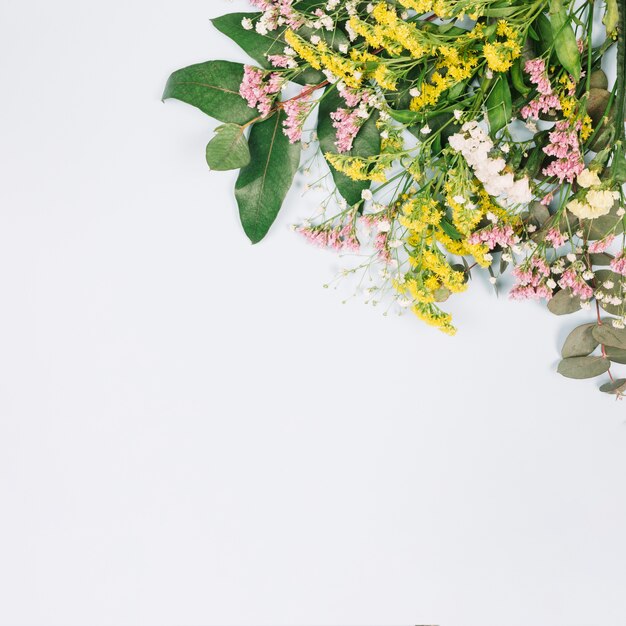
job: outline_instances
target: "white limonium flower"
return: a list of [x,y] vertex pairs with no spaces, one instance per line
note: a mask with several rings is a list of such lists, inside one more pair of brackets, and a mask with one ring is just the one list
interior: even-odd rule
[[254,28],[252,20],[249,18],[244,18],[241,23],[243,28],[246,30],[251,30]]
[[456,151],[461,153],[470,167],[474,170],[476,177],[482,182],[485,189],[490,195],[499,199],[507,206],[532,202],[533,197],[530,187],[530,180],[526,177],[516,180],[513,173],[504,173],[506,162],[503,157],[492,158],[488,155],[494,146],[493,142],[475,120],[464,124],[461,128],[461,132],[451,136],[448,144]]

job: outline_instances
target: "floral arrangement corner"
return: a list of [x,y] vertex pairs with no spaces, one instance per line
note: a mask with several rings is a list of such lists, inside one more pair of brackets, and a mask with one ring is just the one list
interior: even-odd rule
[[[377,266],[382,288],[389,285],[393,303],[446,333],[457,331],[441,305],[452,295],[465,291],[472,271],[485,270],[494,284],[510,267],[515,280],[510,298],[544,300],[552,314],[562,315],[593,308],[593,320],[574,329],[564,343],[558,372],[568,378],[583,379],[609,375],[600,390],[620,398],[626,393],[626,379],[615,376],[613,365],[626,363],[626,257],[624,191],[626,180],[626,9],[624,0],[376,0],[250,0],[256,12],[227,14],[211,21],[216,28],[237,43],[257,64],[253,66],[215,59],[173,72],[163,96],[187,102],[221,122],[205,152],[211,170],[240,170],[234,190],[244,231],[254,244],[265,238],[301,166],[302,148],[314,149],[314,159],[325,161],[329,191],[320,215],[296,229],[312,243],[336,250],[367,251],[366,267]],[[618,72],[611,86],[603,68],[603,60],[614,53]]]

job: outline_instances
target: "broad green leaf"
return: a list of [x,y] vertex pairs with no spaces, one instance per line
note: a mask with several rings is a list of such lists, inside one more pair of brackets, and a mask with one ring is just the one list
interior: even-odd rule
[[411,125],[420,122],[424,119],[424,113],[408,110],[396,110],[392,108],[389,111],[390,116],[395,120],[403,124]]
[[549,311],[556,315],[564,315],[574,313],[580,310],[581,306],[580,298],[576,296],[573,296],[571,290],[568,288],[559,291],[550,299],[547,305]]
[[[216,28],[235,42],[253,59],[263,68],[268,69],[273,68],[266,55],[281,55],[286,45],[284,38],[284,28],[280,28],[265,35],[261,35],[255,30],[246,30],[242,25],[242,19],[249,19],[255,22],[262,14],[254,11],[253,13],[230,13],[211,20]],[[302,84],[317,84],[325,80],[324,74],[306,65],[300,73],[293,77],[293,81]]]
[[528,86],[527,86],[524,80],[523,67],[525,61],[523,57],[519,57],[513,64],[511,68],[511,76],[512,84],[516,91],[522,95],[527,95],[532,89]]
[[495,78],[486,102],[487,111],[491,135],[495,136],[496,133],[507,125],[511,119],[512,113],[512,104],[510,88],[505,74],[500,73]]
[[621,349],[610,346],[606,346],[605,350],[608,357],[612,362],[622,364],[626,364],[626,349]]
[[253,244],[263,239],[274,221],[291,186],[300,162],[301,143],[291,144],[283,131],[283,123],[287,118],[282,110],[266,120],[253,125],[248,142],[251,156],[251,162],[241,170],[235,186],[235,194],[238,205],[243,228]]
[[283,50],[286,44],[282,36],[284,29],[276,31],[271,31],[266,35],[262,35],[254,30],[246,30],[242,25],[242,19],[249,19],[255,22],[263,14],[258,12],[252,13],[231,13],[210,20],[216,29],[227,36],[240,46],[244,51],[262,67],[268,69],[272,67],[266,56],[283,54]]
[[570,16],[567,10],[563,5],[563,0],[550,0],[550,18],[552,29],[555,50],[557,57],[563,66],[574,78],[577,83],[580,79],[581,71],[581,56],[577,45],[576,36],[570,22]]
[[177,71],[170,76],[163,95],[163,100],[171,98],[180,100],[196,107],[208,115],[222,122],[238,124],[242,125],[258,117],[258,113],[255,109],[248,107],[246,100],[240,96],[239,90],[244,74],[244,68],[242,64],[225,61],[209,61],[209,62],[193,65]]
[[538,35],[538,39],[537,39],[541,53],[543,54],[549,51],[553,52],[554,40],[552,25],[549,19],[544,13],[540,13],[534,24],[535,24]]
[[623,350],[626,349],[626,329],[620,329],[614,328],[610,322],[596,326],[593,330],[593,336],[598,342],[606,346],[609,346]]
[[565,377],[575,379],[584,379],[596,377],[606,372],[610,369],[610,361],[600,356],[582,356],[563,359],[558,366],[558,372]]
[[573,330],[567,338],[562,349],[562,357],[566,358],[582,356],[586,356],[590,354],[595,350],[599,343],[592,334],[592,330],[597,325],[594,323],[581,325]]
[[593,266],[609,266],[611,261],[614,257],[607,253],[590,253],[589,256],[590,261]]
[[621,396],[626,389],[626,379],[621,378],[611,381],[604,384],[600,387],[600,391],[604,393]]
[[[331,88],[323,95],[319,107],[319,115],[317,132],[322,153],[336,153],[337,149],[335,145],[336,137],[336,131],[332,124],[330,114],[340,108],[346,108],[346,103],[335,88]],[[348,154],[354,156],[367,157],[380,154],[380,134],[377,128],[376,123],[378,118],[377,114],[373,114],[362,126],[354,141],[352,150]],[[362,192],[370,187],[370,181],[354,181],[336,170],[329,164],[332,176],[339,192],[349,205],[355,205],[360,201]]]
[[216,136],[208,143],[206,150],[206,157],[207,163],[212,170],[222,171],[242,168],[250,162],[250,153],[244,131],[242,127],[235,124],[226,124],[215,129]]

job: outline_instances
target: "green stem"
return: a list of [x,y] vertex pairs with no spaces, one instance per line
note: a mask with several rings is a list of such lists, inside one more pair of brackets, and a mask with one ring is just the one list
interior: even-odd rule
[[618,126],[616,140],[624,140],[626,134],[625,132],[624,121],[626,94],[626,0],[618,0],[618,7],[619,14],[618,29],[617,66],[616,96],[617,100],[617,105],[615,122]]

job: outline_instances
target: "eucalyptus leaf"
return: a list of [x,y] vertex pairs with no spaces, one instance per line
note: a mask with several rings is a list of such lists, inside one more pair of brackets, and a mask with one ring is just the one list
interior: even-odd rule
[[593,378],[607,372],[610,368],[610,360],[599,356],[582,356],[563,359],[558,366],[558,373],[565,377],[575,379],[582,379]]
[[593,330],[593,337],[600,343],[606,346],[609,346],[620,349],[626,349],[626,329],[620,329],[614,328],[609,322],[601,325],[597,325]]
[[616,395],[622,395],[622,392],[626,391],[626,379],[617,379],[613,381],[608,382],[604,384],[600,387],[600,391],[604,393]]
[[606,346],[605,351],[608,357],[612,362],[622,364],[626,364],[626,349],[621,349],[610,346]]
[[258,112],[254,109],[249,107],[245,99],[240,96],[239,90],[244,74],[244,68],[242,64],[218,60],[194,65],[184,68],[173,73],[168,80],[163,96],[163,100],[174,98],[196,107],[208,115],[222,122],[238,124],[242,125],[258,117]]
[[250,153],[247,141],[242,127],[234,124],[226,124],[215,129],[216,136],[208,143],[206,150],[206,160],[211,170],[222,171],[242,168],[250,163]]
[[592,335],[592,330],[597,325],[594,323],[588,323],[580,326],[574,329],[567,338],[562,349],[562,358],[568,358],[582,356],[586,356],[590,354],[596,349],[599,344],[598,340]]
[[252,243],[256,243],[263,239],[274,221],[291,186],[300,162],[301,148],[300,142],[292,144],[283,132],[283,124],[286,119],[285,113],[281,110],[271,117],[253,126],[249,138],[249,145],[251,157],[250,163],[242,169],[236,182],[235,195],[238,204],[242,226]]
[[547,306],[550,312],[556,315],[564,315],[574,313],[580,310],[581,306],[581,302],[579,296],[573,296],[571,290],[568,288],[559,291],[548,301]]

